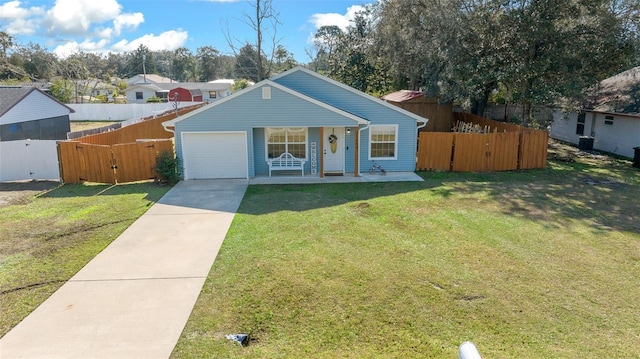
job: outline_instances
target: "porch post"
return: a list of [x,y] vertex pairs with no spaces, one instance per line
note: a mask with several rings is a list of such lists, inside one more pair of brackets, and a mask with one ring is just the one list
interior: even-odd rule
[[359,139],[359,135],[360,131],[359,130],[359,126],[354,129],[355,137],[355,164],[354,171],[355,169],[354,177],[359,177],[359,153],[360,155],[359,146],[360,148]]
[[320,147],[319,145],[320,153],[320,170],[319,168],[320,174],[320,178],[324,178],[324,127],[320,127]]

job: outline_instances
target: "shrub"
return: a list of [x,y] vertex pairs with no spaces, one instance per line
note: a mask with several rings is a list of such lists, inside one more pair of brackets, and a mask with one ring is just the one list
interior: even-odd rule
[[161,98],[156,96],[152,96],[152,97],[147,98],[146,103],[161,103],[165,101]]
[[164,150],[157,156],[156,161],[156,167],[155,169],[158,175],[156,179],[157,183],[168,184],[175,184],[180,180],[179,161],[174,155],[174,154]]

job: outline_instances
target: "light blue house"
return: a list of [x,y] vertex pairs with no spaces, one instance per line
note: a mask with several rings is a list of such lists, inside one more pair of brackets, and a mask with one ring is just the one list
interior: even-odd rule
[[166,130],[175,132],[176,153],[183,167],[184,179],[251,178],[256,176],[283,175],[311,176],[344,175],[356,176],[369,170],[374,162],[380,165],[387,171],[414,171],[416,163],[416,142],[418,128],[425,126],[428,120],[302,67],[296,67],[204,107],[163,124]]

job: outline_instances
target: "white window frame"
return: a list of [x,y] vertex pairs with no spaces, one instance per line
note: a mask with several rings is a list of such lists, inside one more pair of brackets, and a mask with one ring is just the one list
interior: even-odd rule
[[[369,130],[368,159],[371,160],[381,161],[388,160],[397,160],[398,152],[398,124],[386,124],[384,125],[370,125]],[[372,139],[375,128],[394,128],[394,139],[395,137],[394,146],[394,157],[372,157],[372,146],[373,142]],[[387,141],[378,141],[375,143],[383,143]]]
[[[264,132],[265,140],[265,160],[268,161],[269,159],[269,152],[268,148],[269,144],[269,130],[285,130],[285,151],[288,152],[289,140],[288,135],[290,130],[295,133],[294,129],[300,129],[304,130],[305,139],[304,146],[305,146],[304,153],[305,157],[300,159],[308,159],[309,144],[308,127],[280,127],[276,128],[274,127],[270,128],[265,128]],[[292,142],[292,144],[302,144],[302,142]]]
[[609,125],[609,126],[614,124],[614,116],[610,115],[605,115],[604,118],[604,125]]

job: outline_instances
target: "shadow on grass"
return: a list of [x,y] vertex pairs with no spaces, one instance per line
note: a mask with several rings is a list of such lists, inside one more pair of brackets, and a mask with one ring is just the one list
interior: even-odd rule
[[64,184],[45,192],[38,197],[43,198],[57,198],[80,197],[87,197],[111,195],[136,194],[145,194],[145,199],[156,203],[171,187],[163,185],[158,185],[151,181],[145,182],[139,182],[114,185],[106,184]]
[[257,215],[281,211],[303,211],[340,205],[351,202],[370,200],[374,198],[415,192],[417,198],[422,191],[429,191],[429,196],[445,198],[455,197],[457,201],[469,201],[470,207],[487,200],[497,203],[501,212],[508,215],[525,217],[531,220],[543,222],[545,226],[559,228],[566,226],[569,220],[590,220],[595,231],[619,230],[640,233],[640,208],[637,201],[640,196],[640,172],[629,166],[612,163],[607,166],[582,162],[568,163],[550,161],[547,169],[539,170],[485,173],[421,172],[424,182],[355,183],[343,184],[285,185],[271,185],[249,186],[238,212]]

